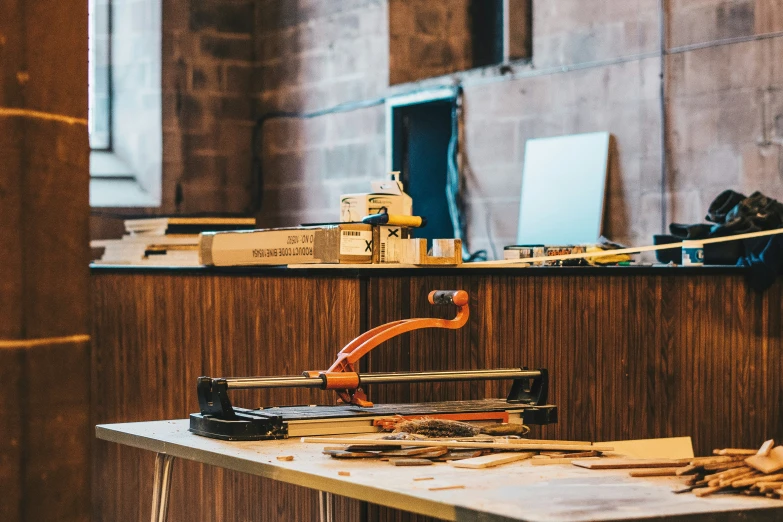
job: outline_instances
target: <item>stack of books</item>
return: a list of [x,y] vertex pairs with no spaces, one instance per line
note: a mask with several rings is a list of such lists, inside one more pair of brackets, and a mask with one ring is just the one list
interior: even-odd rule
[[102,264],[125,265],[182,266],[200,266],[199,253],[199,234],[206,231],[223,231],[252,230],[256,223],[255,218],[189,217],[159,217],[155,218],[126,220],[124,223],[126,234],[120,239],[90,241],[91,248],[104,248],[103,256],[94,263]]

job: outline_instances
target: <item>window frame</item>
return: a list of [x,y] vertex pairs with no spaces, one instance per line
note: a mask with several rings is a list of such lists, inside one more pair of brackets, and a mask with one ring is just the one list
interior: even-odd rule
[[[143,116],[135,119],[129,116],[127,107],[139,101],[134,99],[133,90],[128,88],[129,75],[121,76],[122,66],[116,62],[123,45],[133,45],[131,37],[118,38],[120,31],[129,30],[133,16],[117,16],[116,5],[131,5],[127,0],[108,0],[109,53],[109,148],[91,149],[90,158],[90,207],[160,207],[162,199],[162,55],[162,0],[146,0],[149,16],[149,29],[143,36],[148,42],[150,51],[144,58],[149,70],[149,80],[153,87],[144,92],[148,104]],[[145,136],[148,140],[142,147],[137,136]]]

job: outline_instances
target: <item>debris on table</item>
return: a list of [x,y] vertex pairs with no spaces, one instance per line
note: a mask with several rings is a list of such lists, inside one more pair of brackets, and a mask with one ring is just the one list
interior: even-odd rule
[[431,465],[435,464],[431,460],[424,458],[393,458],[395,459],[390,459],[390,463],[396,466],[420,466]]
[[338,471],[338,475],[341,476],[349,476],[352,474],[348,471]]
[[387,429],[392,428],[395,435],[400,434],[429,437],[472,437],[481,434],[495,436],[523,436],[530,432],[530,428],[522,424],[510,423],[496,423],[478,424],[445,419],[421,418],[419,419],[403,419],[383,426]]
[[[717,449],[713,451],[714,457],[696,457],[674,471],[674,475],[685,479],[683,486],[673,491],[677,493],[692,492],[695,496],[704,497],[720,492],[756,496],[765,496],[769,498],[779,499],[783,498],[783,446],[775,446],[774,440],[768,440],[757,450],[733,448]],[[637,473],[632,471],[630,476],[651,476]]]
[[[453,462],[456,467],[479,469],[534,457],[540,461],[552,461],[552,463],[564,463],[579,459],[599,459],[605,451],[611,451],[612,447],[599,445],[584,441],[566,441],[531,439],[523,439],[516,436],[491,436],[479,433],[471,437],[437,438],[426,437],[418,433],[399,432],[390,437],[367,439],[326,437],[322,438],[302,438],[303,442],[343,444],[343,446],[324,446],[323,453],[334,458],[359,459],[376,459],[389,462],[393,465],[426,465],[435,462]],[[433,423],[419,424],[430,429],[437,429],[441,421]],[[448,424],[451,430],[456,422],[451,420]],[[404,421],[408,426],[411,421]],[[455,464],[462,461],[463,465]]]
[[480,434],[480,428],[473,424],[451,420],[433,419],[428,419],[407,420],[403,420],[395,425],[394,433],[405,433],[417,435],[423,435],[427,437],[470,437]]
[[282,456],[277,456],[277,460],[280,461],[292,461],[294,460],[294,456],[290,455],[286,455]]
[[463,485],[453,485],[449,486],[445,486],[433,487],[428,488],[429,491],[438,491],[456,489],[463,489],[466,487]]

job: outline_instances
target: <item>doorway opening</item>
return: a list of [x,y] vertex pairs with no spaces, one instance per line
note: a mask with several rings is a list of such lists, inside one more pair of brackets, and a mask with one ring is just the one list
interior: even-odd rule
[[427,238],[429,248],[435,238],[460,238],[458,214],[453,200],[448,193],[457,194],[458,176],[453,160],[456,137],[456,93],[452,88],[433,92],[396,98],[387,102],[387,120],[389,127],[387,134],[387,159],[391,171],[399,171],[406,192],[411,196],[413,203],[413,214],[427,217],[427,226],[413,231],[413,237]]

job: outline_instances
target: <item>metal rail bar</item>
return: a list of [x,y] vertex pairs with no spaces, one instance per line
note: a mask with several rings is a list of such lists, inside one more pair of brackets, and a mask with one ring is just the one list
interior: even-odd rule
[[[360,381],[361,385],[378,384],[461,381],[494,380],[501,380],[527,378],[535,378],[541,376],[541,372],[537,370],[505,369],[492,369],[488,370],[475,370],[431,372],[393,373],[373,373],[360,375]],[[302,376],[292,376],[290,377],[265,377],[225,378],[228,389],[300,388],[321,388],[325,382],[321,379]]]

